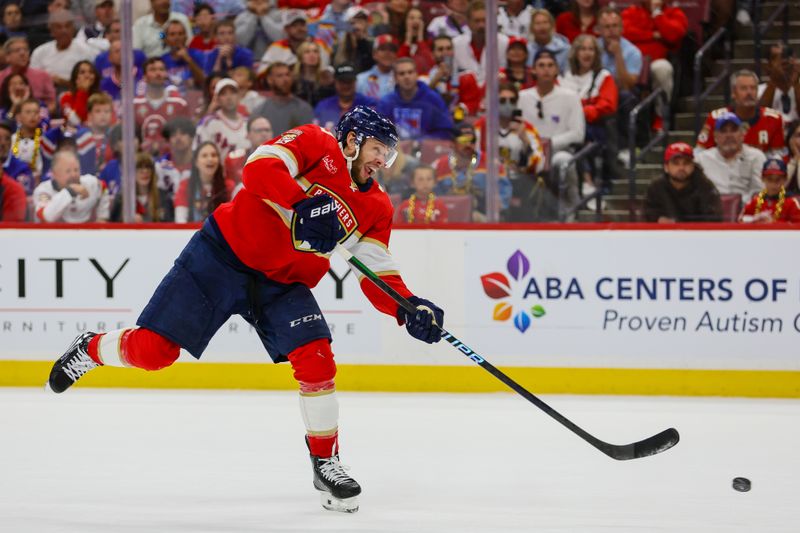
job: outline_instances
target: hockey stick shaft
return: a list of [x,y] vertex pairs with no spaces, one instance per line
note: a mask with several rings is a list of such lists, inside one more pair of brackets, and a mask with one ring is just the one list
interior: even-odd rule
[[[445,329],[441,328],[443,339],[471,360],[565,427],[608,456],[618,460],[632,459],[656,454],[666,450],[677,444],[679,437],[677,430],[671,428],[642,441],[625,445],[616,445],[607,443],[595,437],[571,421],[489,362]],[[343,246],[337,246],[336,250],[346,261],[365,276],[406,311],[413,314],[418,310],[415,306],[384,281]]]

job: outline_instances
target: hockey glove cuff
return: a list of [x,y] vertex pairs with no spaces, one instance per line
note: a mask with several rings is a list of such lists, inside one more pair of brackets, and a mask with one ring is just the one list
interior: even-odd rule
[[402,307],[398,308],[397,316],[401,323],[405,323],[406,328],[410,335],[417,339],[427,343],[436,343],[441,339],[443,324],[443,318],[444,314],[443,310],[428,300],[411,295],[408,299],[417,309],[415,313],[409,313]]
[[325,254],[330,253],[345,235],[345,231],[338,220],[338,203],[328,194],[323,194],[300,201],[293,206],[296,214],[294,229],[294,236],[296,240],[308,242],[312,249]]

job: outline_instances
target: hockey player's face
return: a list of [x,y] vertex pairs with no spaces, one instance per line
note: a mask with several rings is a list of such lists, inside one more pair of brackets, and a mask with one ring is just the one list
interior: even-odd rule
[[369,138],[362,144],[358,159],[354,163],[351,173],[354,180],[358,183],[364,183],[369,178],[375,175],[376,172],[385,167],[389,150],[384,144],[372,138]]

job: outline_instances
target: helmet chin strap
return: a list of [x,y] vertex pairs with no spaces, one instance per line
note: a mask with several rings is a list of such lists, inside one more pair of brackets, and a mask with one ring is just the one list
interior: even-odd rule
[[341,146],[343,156],[347,162],[347,167],[349,172],[352,172],[352,163],[358,158],[360,151],[360,145],[356,144],[354,156],[350,157],[346,156],[344,145],[340,143],[340,148]]

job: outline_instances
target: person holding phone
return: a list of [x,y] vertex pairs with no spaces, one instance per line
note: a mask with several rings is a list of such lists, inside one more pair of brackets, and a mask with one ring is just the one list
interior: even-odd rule
[[760,105],[774,109],[781,114],[785,125],[800,118],[798,111],[800,107],[800,63],[794,55],[794,49],[781,43],[770,46],[768,60],[765,66],[765,73],[768,77],[768,82],[758,85],[758,95],[760,99]]

